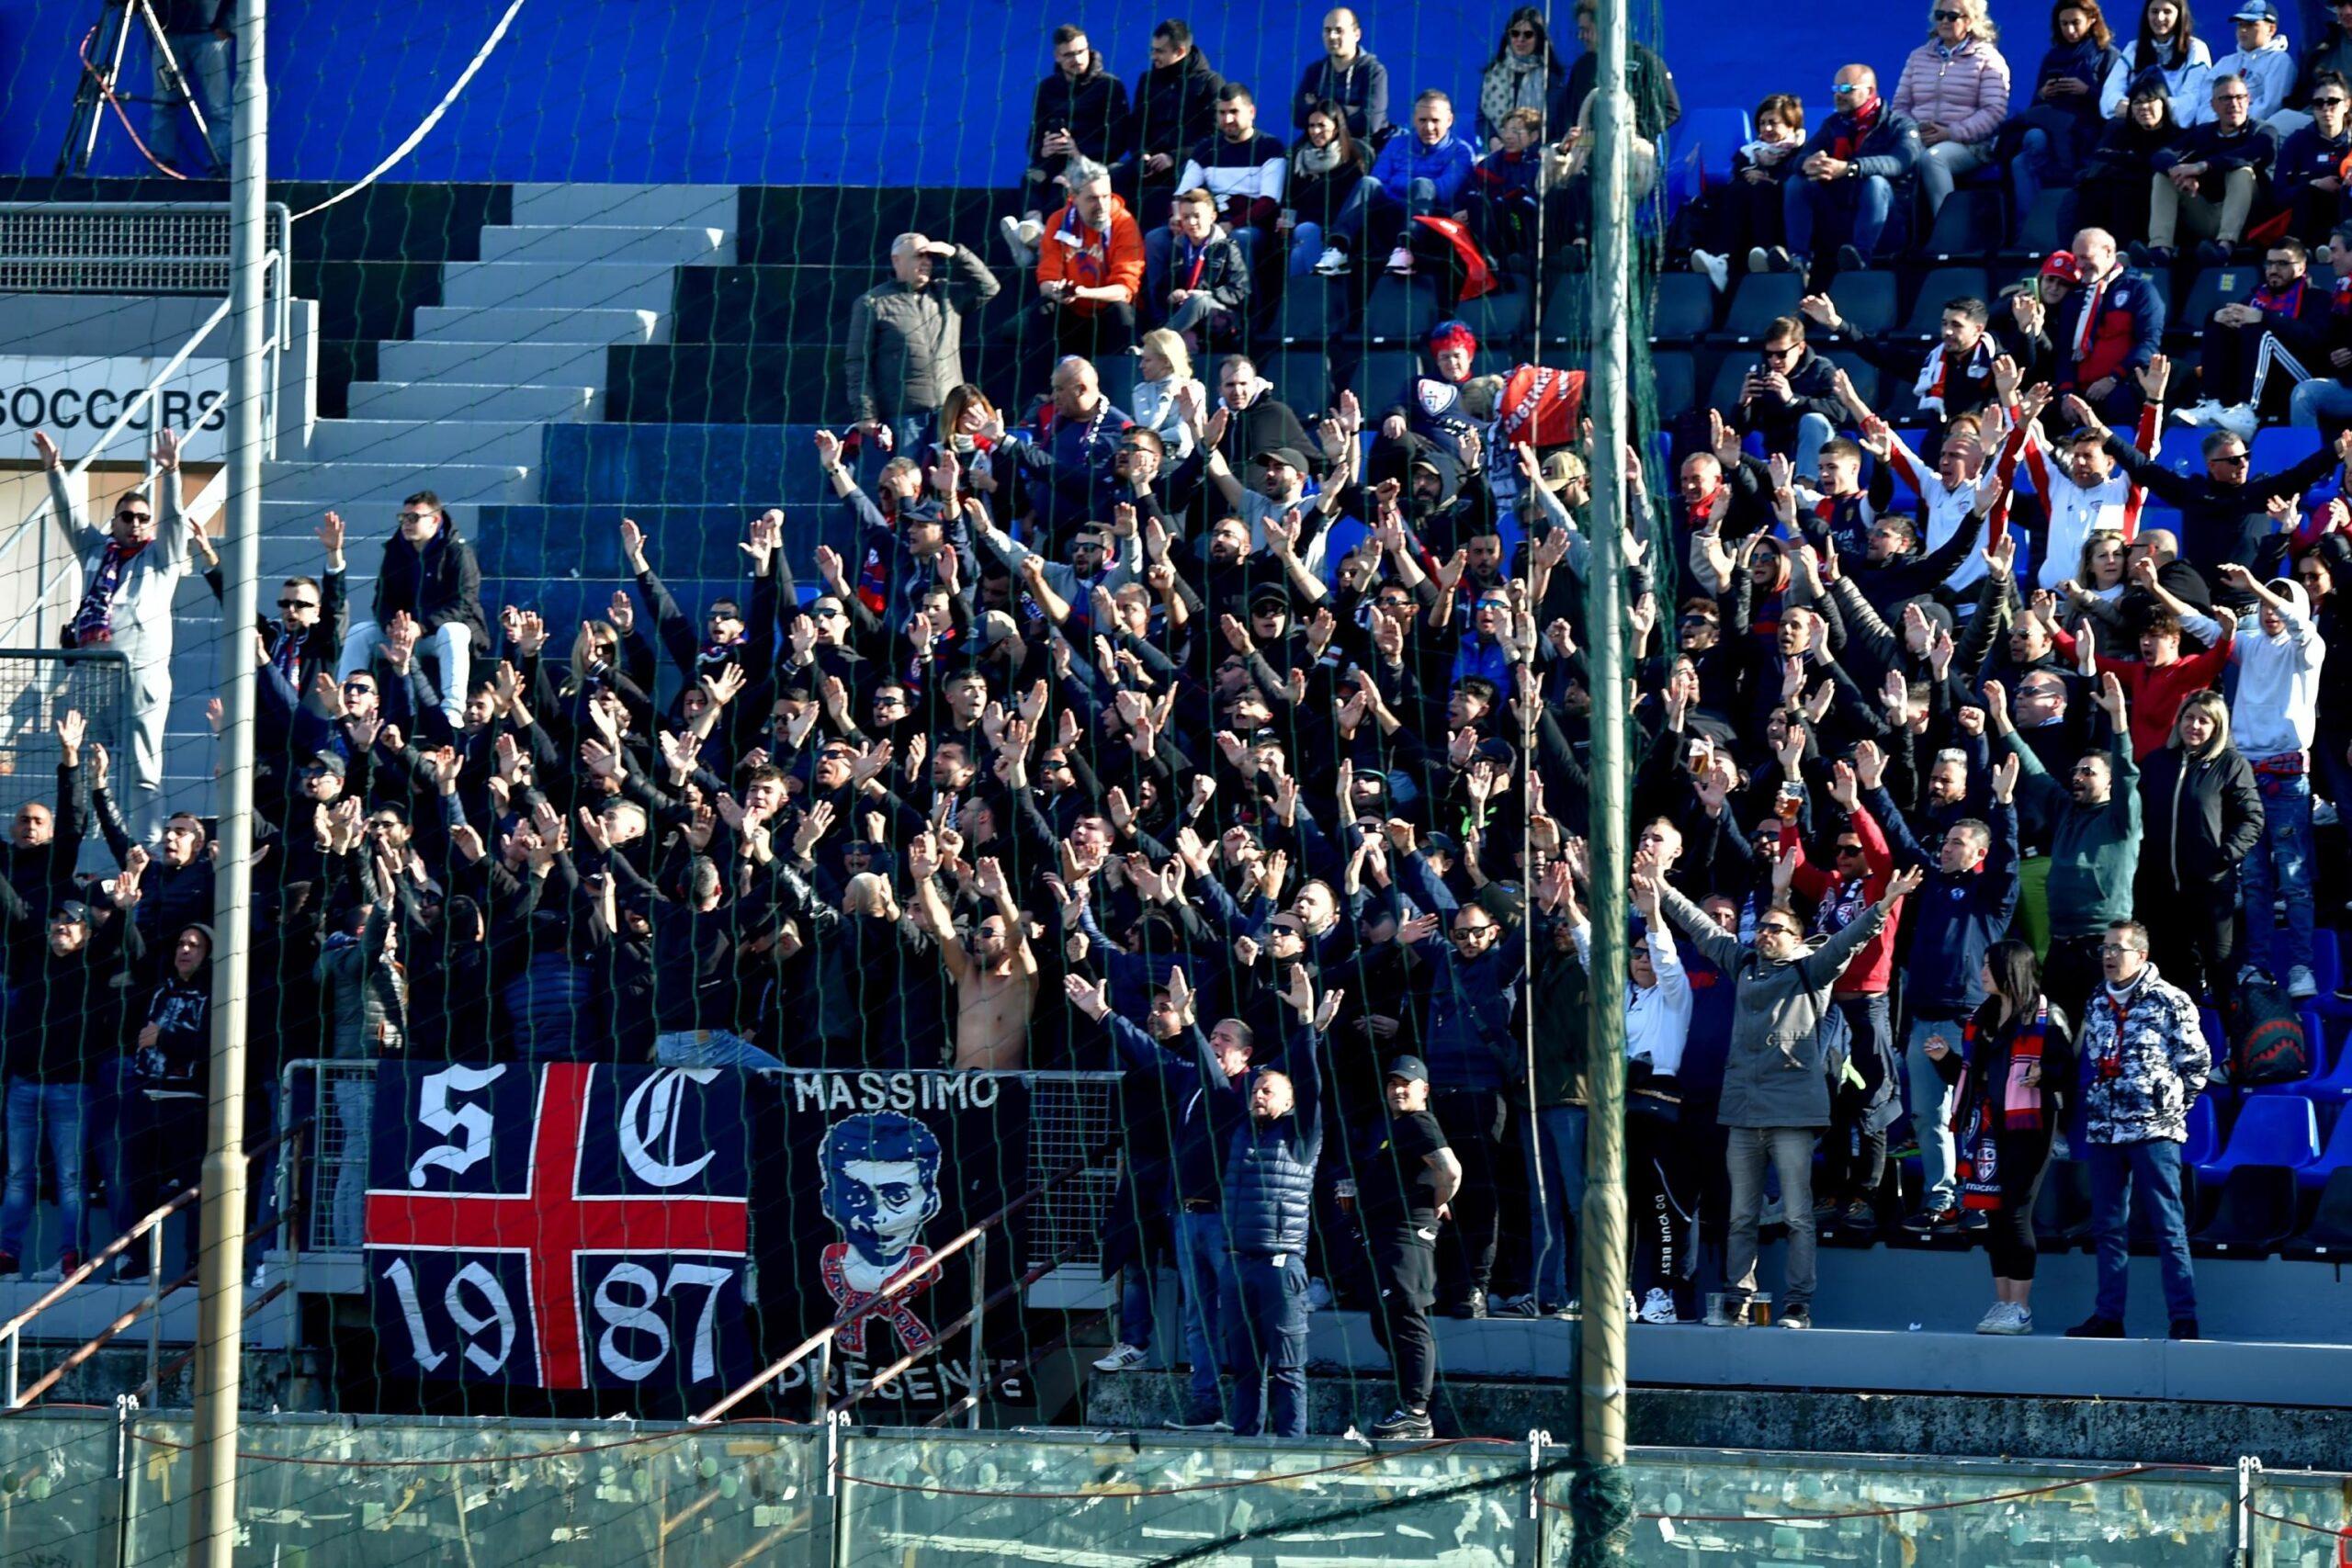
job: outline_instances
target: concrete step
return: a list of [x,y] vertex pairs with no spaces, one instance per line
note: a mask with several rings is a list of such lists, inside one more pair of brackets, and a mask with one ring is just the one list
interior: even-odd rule
[[381,341],[379,346],[378,373],[384,382],[515,386],[579,384],[601,389],[605,385],[608,352],[604,343],[496,343],[476,340],[426,341]]
[[622,224],[657,226],[690,225],[733,230],[739,220],[738,187],[729,185],[650,184],[516,183],[512,192],[512,222],[520,227]]
[[573,310],[498,306],[483,307],[424,306],[417,310],[413,335],[419,340],[497,344],[647,344],[667,342],[667,313],[650,310],[615,309]]
[[503,386],[445,381],[354,383],[349,389],[350,418],[375,420],[397,419],[557,423],[594,422],[600,417],[603,393],[591,386],[552,385]]
[[485,264],[516,263],[564,266],[584,264],[647,264],[666,266],[695,264],[729,264],[735,259],[730,226],[645,226],[627,221],[604,220],[579,225],[487,227],[481,232],[481,261]]
[[[308,549],[307,563],[290,570],[313,576],[324,568],[323,553],[314,535],[329,504],[310,499],[265,499],[260,509],[265,563],[275,558],[271,551]],[[347,525],[346,558],[356,604],[361,582],[372,582],[380,556],[380,543],[393,532],[399,495],[366,498],[356,506],[334,504]],[[447,513],[462,537],[475,537],[480,511],[473,503],[450,501],[447,491],[441,491]],[[265,564],[265,570],[278,570]]]
[[412,419],[353,419],[319,421],[313,427],[307,455],[312,461],[328,463],[399,461],[413,463],[498,464],[534,467],[539,462],[543,437],[537,422]]
[[[402,497],[429,488],[446,501],[527,503],[537,499],[539,485],[537,467],[510,464],[424,464],[396,460],[269,463],[263,466],[264,494],[278,502],[304,502],[313,518],[323,510],[335,509],[348,520],[388,519]],[[362,533],[374,532],[362,521]]]
[[583,261],[553,263],[513,261],[458,262],[445,264],[444,305],[450,307],[514,307],[572,310],[618,308],[662,312],[671,310],[675,291],[675,265],[663,261]]

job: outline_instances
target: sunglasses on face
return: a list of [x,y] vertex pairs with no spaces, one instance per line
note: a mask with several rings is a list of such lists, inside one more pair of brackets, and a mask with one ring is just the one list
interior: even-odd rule
[[1949,21],[1964,19],[1965,14],[1960,11],[1939,9],[1931,13],[1932,18],[1936,23],[1944,23]]
[[342,689],[345,694],[372,694],[375,690],[372,684],[362,682],[351,682],[345,683]]
[[2243,452],[2216,454],[2208,460],[2216,465],[2238,467],[2246,465],[2249,454]]
[[124,510],[116,514],[118,520],[139,524],[145,524],[153,521],[153,514],[149,513],[134,512]]
[[280,599],[277,606],[284,610],[294,610],[299,609],[314,610],[319,607],[318,602],[296,599]]
[[2344,106],[2349,100],[2346,96],[2337,95],[2312,97],[2310,104],[2314,107]]
[[1758,935],[1769,934],[1777,934],[1784,937],[1794,938],[1799,934],[1794,927],[1775,922],[1759,925],[1757,929]]

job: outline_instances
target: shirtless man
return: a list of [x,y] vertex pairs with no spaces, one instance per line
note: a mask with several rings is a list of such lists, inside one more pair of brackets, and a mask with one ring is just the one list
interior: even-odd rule
[[995,908],[976,922],[967,936],[959,938],[954,930],[949,908],[935,881],[938,857],[937,842],[923,833],[910,846],[909,871],[915,883],[922,922],[939,942],[942,960],[957,987],[958,1009],[955,1068],[976,1070],[1021,1070],[1025,1065],[1026,1029],[1037,991],[1039,970],[1018,908],[997,860],[983,856],[974,870],[973,887]]

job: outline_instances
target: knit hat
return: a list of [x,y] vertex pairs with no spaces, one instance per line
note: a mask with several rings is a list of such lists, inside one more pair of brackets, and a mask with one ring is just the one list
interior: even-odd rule
[[1428,346],[1432,355],[1453,348],[1460,348],[1475,355],[1478,347],[1477,340],[1466,323],[1458,319],[1449,318],[1432,328],[1428,340]]

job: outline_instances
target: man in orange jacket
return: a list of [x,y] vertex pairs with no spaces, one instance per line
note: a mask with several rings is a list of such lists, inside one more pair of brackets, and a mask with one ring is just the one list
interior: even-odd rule
[[1091,359],[1132,349],[1136,340],[1136,302],[1145,275],[1145,249],[1140,229],[1123,199],[1113,193],[1108,170],[1088,159],[1072,159],[1067,169],[1071,199],[1046,218],[1037,243],[1036,278],[1043,316],[1026,322],[1023,385],[1033,385],[1038,378],[1027,373],[1050,359],[1076,354]]

